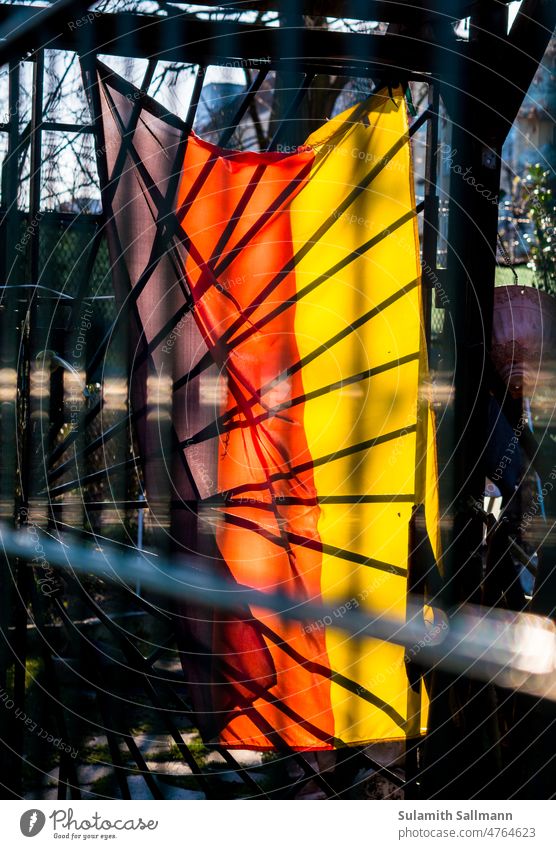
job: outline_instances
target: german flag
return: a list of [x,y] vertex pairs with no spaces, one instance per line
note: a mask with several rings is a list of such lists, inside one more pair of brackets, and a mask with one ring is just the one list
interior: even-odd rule
[[[99,118],[104,200],[116,290],[121,304],[131,304],[134,351],[133,397],[149,502],[162,490],[161,465],[172,497],[172,528],[175,550],[234,583],[289,597],[294,610],[306,600],[325,601],[335,612],[322,620],[293,622],[263,609],[238,610],[235,615],[184,606],[177,611],[183,667],[206,739],[233,748],[315,750],[417,736],[426,729],[426,696],[421,682],[412,678],[400,646],[368,638],[354,640],[341,631],[342,619],[352,608],[405,621],[413,514],[421,507],[435,559],[439,557],[434,424],[422,389],[426,382],[418,236],[407,113],[402,89],[384,90],[327,122],[293,152],[240,152],[205,142],[174,116],[100,65],[96,103]],[[157,444],[149,386],[171,386],[171,444]]]

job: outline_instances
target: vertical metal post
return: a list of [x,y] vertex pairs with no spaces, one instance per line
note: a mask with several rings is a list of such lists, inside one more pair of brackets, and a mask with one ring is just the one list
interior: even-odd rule
[[[1,283],[7,287],[3,292],[0,304],[0,520],[12,525],[15,518],[16,469],[17,453],[14,449],[17,443],[17,383],[16,360],[18,329],[15,292],[9,284],[15,282],[17,251],[19,240],[19,217],[17,208],[19,127],[19,63],[11,62],[9,68],[9,110],[8,149],[2,171],[2,205],[6,211],[2,222],[3,236],[3,273]],[[2,589],[0,596],[0,688],[6,692],[8,680],[7,671],[13,662],[13,650],[9,629],[12,621],[13,605],[13,577],[12,566],[8,558],[2,556],[0,563],[0,578]],[[11,782],[14,758],[11,752],[3,743],[11,738],[11,714],[3,709],[0,713],[0,766],[6,779],[5,794],[17,796],[17,792]]]
[[[45,423],[48,419],[47,400],[48,393],[44,367],[35,361],[38,309],[36,289],[30,288],[27,308],[18,361],[21,384],[21,409],[23,432],[21,439],[19,517],[21,526],[34,527],[31,513],[33,506],[33,494],[40,488],[41,450]],[[40,249],[38,225],[40,217],[41,128],[43,96],[44,54],[41,50],[36,57],[33,75],[30,202],[27,231],[29,239],[31,282],[38,285],[40,270]],[[16,583],[14,655],[14,703],[19,710],[25,711],[26,687],[28,605],[33,576],[26,562],[18,559]],[[13,774],[13,783],[16,790],[22,787],[22,765],[24,750],[24,725],[16,720],[13,725],[12,734],[13,749],[16,753]]]
[[19,128],[20,98],[19,94],[20,86],[20,69],[19,62],[11,62],[9,68],[8,122],[8,151],[2,169],[2,205],[5,210],[5,216],[2,222],[2,227],[4,234],[2,265],[3,273],[2,283],[15,282],[15,276],[20,255],[17,250],[20,239],[19,226],[19,217],[17,205],[18,181]]
[[30,190],[29,217],[29,227],[31,256],[30,263],[31,282],[35,285],[39,284],[40,268],[40,243],[39,222],[41,214],[40,204],[41,190],[42,137],[44,75],[44,51],[40,50],[36,55],[33,76],[33,99],[31,125]]
[[[439,93],[437,85],[431,84],[429,88],[429,96],[426,146],[424,214],[421,265],[421,292],[425,339],[429,358],[430,354],[432,296],[436,279],[438,225],[437,168]],[[419,798],[421,791],[419,772],[421,761],[422,739],[418,736],[405,739],[405,774],[404,795],[406,799]],[[426,452],[428,425],[428,404],[420,401],[418,411],[418,431],[416,453],[416,504],[422,504],[425,490]],[[408,664],[408,675],[413,679],[408,692],[408,717],[413,716],[413,734],[417,735],[421,732],[420,705],[421,695],[417,688],[426,686],[418,673],[415,677],[412,664]],[[410,524],[408,592],[416,597],[423,594],[424,589],[414,583],[416,575],[414,559],[418,559],[417,548],[416,524],[419,520],[419,509],[414,509]],[[420,380],[426,379],[426,362],[422,362],[420,368]]]
[[[137,547],[140,552],[143,548],[144,522],[145,509],[141,506],[137,511],[138,516],[137,539]],[[137,580],[135,590],[137,595],[141,596],[141,585],[140,580]],[[145,503],[146,501],[144,493],[139,494],[139,501]]]
[[[28,585],[26,564],[18,558],[15,563],[15,587],[13,619],[14,623],[13,649],[14,669],[13,700],[17,709],[24,710],[25,700],[27,638],[27,615],[26,602]],[[25,444],[28,433],[28,422],[27,418],[28,408],[29,373],[27,356],[28,350],[28,313],[24,319],[21,315],[21,331],[18,355],[13,360],[14,365],[17,363],[19,381],[21,390],[18,413],[23,415],[18,422],[18,426],[23,426],[23,432],[19,441],[21,454],[19,467],[20,493],[16,519],[22,524],[27,524],[27,485]],[[22,777],[21,767],[23,752],[23,730],[20,723],[12,719],[11,728],[11,743],[14,754],[12,769],[10,774],[11,786],[16,794],[20,794]],[[13,179],[18,180],[17,156],[10,166],[15,172]],[[23,243],[18,236],[16,248]]]
[[430,360],[431,322],[431,312],[434,299],[434,286],[437,279],[437,253],[439,218],[439,202],[437,190],[438,174],[438,146],[439,134],[438,130],[439,114],[439,87],[432,82],[429,86],[429,102],[428,107],[431,117],[427,126],[426,157],[425,164],[425,185],[422,260],[422,292],[425,327],[425,336],[428,348],[429,362]]
[[[493,70],[499,37],[506,34],[495,4],[483,3],[472,23],[476,62],[481,67],[481,75],[463,63],[459,68],[457,96],[446,89],[453,130],[450,165],[450,200],[447,275],[448,302],[446,309],[454,330],[454,345],[451,355],[455,389],[451,433],[445,427],[443,437],[450,442],[445,455],[451,457],[451,508],[453,519],[449,544],[444,554],[445,600],[450,609],[456,611],[461,603],[478,603],[481,599],[483,522],[470,507],[478,501],[482,503],[485,481],[485,453],[488,431],[489,365],[498,223],[498,200],[501,166],[501,140],[495,107],[485,100],[485,90],[497,84]],[[501,770],[496,711],[492,686],[435,672],[432,677],[429,733],[426,743],[426,794],[442,798],[497,798],[495,782]]]

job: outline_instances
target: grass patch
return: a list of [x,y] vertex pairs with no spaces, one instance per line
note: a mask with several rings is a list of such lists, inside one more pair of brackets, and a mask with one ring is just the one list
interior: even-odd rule
[[91,764],[106,763],[111,766],[112,760],[110,750],[108,744],[94,744],[96,745],[86,747],[86,753],[81,759],[83,763]]
[[[144,753],[144,759],[155,762],[185,762],[178,745],[174,742],[167,748],[153,752]],[[198,765],[203,766],[207,757],[210,752],[205,746],[200,738],[196,738],[184,742]]]

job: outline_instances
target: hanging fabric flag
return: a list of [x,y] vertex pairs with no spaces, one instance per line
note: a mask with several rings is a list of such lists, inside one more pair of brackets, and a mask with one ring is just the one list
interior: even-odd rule
[[[101,65],[91,90],[97,119],[103,195],[114,280],[120,305],[128,304],[133,338],[132,396],[150,511],[170,498],[172,550],[231,582],[290,597],[293,609],[305,600],[324,601],[335,610],[325,621],[289,621],[262,609],[239,609],[231,614],[182,604],[176,614],[184,672],[205,739],[233,747],[264,749],[321,749],[417,736],[426,728],[426,697],[420,681],[409,677],[403,647],[371,639],[350,640],[340,628],[350,609],[405,619],[412,510],[421,504],[434,556],[439,557],[434,430],[430,410],[419,389],[426,377],[426,354],[422,328],[419,251],[407,114],[402,88],[376,95],[327,122],[293,153],[255,153],[224,149],[200,139],[175,116]],[[161,427],[161,392],[171,413],[170,432]]]

